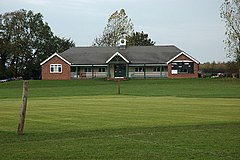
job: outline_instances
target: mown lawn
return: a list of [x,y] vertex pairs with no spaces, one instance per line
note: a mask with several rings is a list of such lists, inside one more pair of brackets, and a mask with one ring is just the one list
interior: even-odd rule
[[229,79],[162,79],[160,80],[133,80],[121,82],[121,95],[117,95],[117,83],[112,81],[96,80],[66,81],[29,81],[29,96],[25,128],[23,136],[18,136],[16,132],[19,116],[22,88],[22,81],[14,81],[0,84],[0,155],[1,159],[240,159],[240,81]]

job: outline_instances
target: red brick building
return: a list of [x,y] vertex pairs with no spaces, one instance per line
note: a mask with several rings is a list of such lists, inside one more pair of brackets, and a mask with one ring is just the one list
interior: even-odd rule
[[47,80],[56,79],[61,80],[65,80],[70,79],[71,67],[71,63],[70,63],[66,60],[57,54],[55,53],[47,59],[42,63],[41,62],[42,68],[42,79]]
[[190,56],[183,52],[181,52],[181,53],[174,57],[170,60],[167,62],[168,66],[168,78],[197,78],[198,76],[199,66],[199,62]]
[[133,46],[127,47],[124,45],[117,47],[74,47],[69,49],[62,53],[58,54],[56,53],[51,56],[41,63],[42,67],[42,80],[58,79],[60,80],[75,79],[98,78],[166,78],[164,77],[173,78],[197,78],[198,74],[199,66],[200,62],[195,59],[191,56],[178,48],[174,46]]

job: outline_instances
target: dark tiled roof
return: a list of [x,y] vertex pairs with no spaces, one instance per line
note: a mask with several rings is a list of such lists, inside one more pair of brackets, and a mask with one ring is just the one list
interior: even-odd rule
[[106,64],[106,61],[111,57],[117,52],[118,52],[133,64],[144,63],[148,64],[161,63],[168,63],[166,62],[177,55],[183,51],[172,45],[168,46],[132,46],[128,47],[125,49],[120,49],[116,47],[74,47],[67,50],[62,53],[58,54],[68,61],[73,64],[80,64],[84,65],[91,64]]

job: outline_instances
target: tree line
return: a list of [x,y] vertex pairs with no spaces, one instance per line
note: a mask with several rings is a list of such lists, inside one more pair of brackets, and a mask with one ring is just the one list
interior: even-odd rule
[[0,79],[12,77],[22,77],[25,79],[39,79],[41,75],[41,68],[40,63],[52,54],[56,52],[61,52],[71,47],[75,46],[74,42],[70,39],[66,38],[61,38],[55,35],[54,34],[51,29],[47,22],[44,22],[42,13],[35,13],[31,10],[29,11],[21,9],[13,12],[8,12],[0,15]]
[[214,75],[218,75],[216,74],[221,73],[226,77],[237,77],[239,70],[238,64],[234,61],[222,62],[218,62],[212,61],[214,62],[206,62],[202,64],[200,64],[199,68],[201,73],[203,77],[210,77]]

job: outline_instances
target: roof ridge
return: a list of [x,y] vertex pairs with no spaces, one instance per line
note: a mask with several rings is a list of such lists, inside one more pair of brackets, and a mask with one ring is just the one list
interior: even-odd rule
[[116,48],[118,47],[110,46],[78,46],[74,47],[70,47],[73,48]]
[[[116,46],[76,46],[74,47],[70,47],[73,48],[119,48]],[[129,47],[176,47],[176,45],[172,44],[167,45],[169,44],[164,45],[166,44],[162,45],[158,45],[148,46],[126,46]]]

